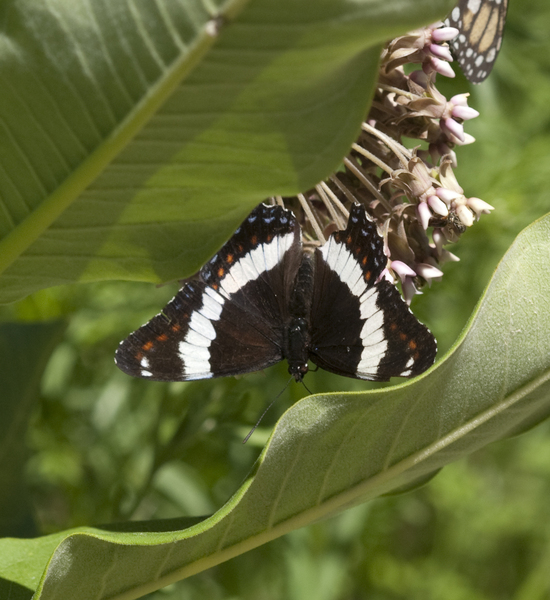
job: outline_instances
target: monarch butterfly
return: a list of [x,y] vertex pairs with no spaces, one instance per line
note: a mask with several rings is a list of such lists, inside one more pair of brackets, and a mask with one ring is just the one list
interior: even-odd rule
[[508,0],[459,0],[458,4],[453,10],[446,21],[447,25],[458,29],[460,33],[456,39],[450,42],[453,53],[466,77],[471,83],[481,83],[491,72],[501,45],[508,4]]

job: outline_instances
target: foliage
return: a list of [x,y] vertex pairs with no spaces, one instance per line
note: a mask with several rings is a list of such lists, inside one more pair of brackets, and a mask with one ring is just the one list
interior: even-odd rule
[[[69,314],[68,328],[61,343],[45,343],[43,334],[12,330],[7,339],[18,339],[29,360],[19,375],[11,364],[22,364],[10,343],[2,358],[7,380],[24,384],[26,372],[39,373],[47,354],[56,346],[41,383],[41,405],[34,411],[27,441],[33,455],[27,465],[27,479],[34,496],[39,526],[50,537],[3,542],[1,591],[10,598],[29,598],[54,548],[68,533],[59,530],[91,524],[139,520],[140,542],[178,540],[186,534],[167,533],[193,524],[187,518],[214,513],[239,488],[279,415],[305,391],[291,385],[246,447],[240,442],[260,411],[286,384],[285,366],[237,380],[166,385],[132,381],[113,369],[112,354],[118,340],[156,311],[175,290],[128,283],[98,283],[41,292],[3,311],[6,319],[20,321]],[[469,415],[493,409],[547,370],[544,329],[548,252],[547,221],[540,221],[522,235],[506,258],[461,344],[432,373],[409,385],[357,396],[323,394],[294,405],[280,420],[258,467],[239,494],[207,522],[193,526],[200,535],[183,543],[197,544],[196,552],[204,552],[228,519],[235,519],[241,533],[249,531],[239,550],[287,530],[285,523],[296,517],[299,525],[332,513],[342,499],[355,502],[430,474],[441,465],[507,431],[514,419],[530,416],[526,426],[543,417],[548,395],[540,389],[478,427]],[[544,424],[528,436],[497,444],[447,468],[428,485],[408,495],[379,499],[352,509],[326,522],[311,525],[153,595],[157,598],[203,597],[328,598],[543,598],[549,592],[545,566],[548,559],[548,425]],[[492,269],[520,230],[549,208],[543,167],[549,156],[547,134],[540,125],[547,117],[547,83],[541,78],[535,93],[517,75],[525,70],[532,78],[545,69],[545,19],[550,13],[541,6],[534,30],[527,29],[530,13],[514,14],[512,4],[506,44],[490,81],[474,91],[472,104],[482,112],[475,133],[479,143],[460,152],[461,183],[499,209],[456,245],[462,263],[449,265],[443,282],[425,294],[415,310],[430,324],[444,350],[449,348],[480,295]],[[126,571],[132,584],[137,581],[133,554],[140,546],[114,546],[110,541],[135,541],[137,534],[116,532],[113,525],[84,530],[61,545],[44,586],[44,598],[70,583],[79,559],[66,561],[80,547],[92,560],[88,587],[79,573],[78,596],[84,598],[88,589],[98,597],[98,583],[122,585]],[[285,472],[285,460],[303,459],[299,490],[280,503],[276,521],[282,523],[278,532],[262,525],[261,512],[276,495],[267,492]],[[344,469],[318,470],[321,460],[333,461],[337,447],[364,483],[333,489],[319,506],[320,513],[303,511],[320,471],[331,485],[349,473]],[[243,190],[241,209],[225,188],[220,201],[234,208],[223,225],[213,224],[213,248],[267,188]],[[364,390],[366,385],[317,372],[306,381],[313,391]],[[17,295],[54,280],[30,281],[31,268],[8,279]],[[148,259],[128,277],[155,280],[171,277]],[[357,439],[339,431],[367,409],[371,415]],[[22,266],[34,254],[36,273],[44,267],[39,249],[53,240],[46,229],[41,244],[15,262]],[[431,432],[434,452],[408,468],[400,467],[425,444]],[[373,480],[377,462],[391,457],[394,478]],[[103,276],[98,262],[84,279],[122,277],[120,269],[109,267]],[[433,444],[460,423],[455,444],[438,449]],[[212,249],[203,245],[184,270],[190,272]],[[90,201],[79,196],[70,209],[84,217]],[[405,427],[399,436],[375,437],[386,427]],[[148,240],[156,229],[164,238],[172,232],[155,224],[142,235]],[[133,200],[132,219],[148,201]],[[310,447],[312,454],[293,452],[294,444]],[[148,548],[168,561],[162,545]],[[395,445],[381,454],[378,439]],[[513,393],[493,391],[500,383]],[[508,378],[502,377],[502,365],[508,365]],[[54,237],[68,227],[54,227]],[[500,363],[502,348],[510,354]],[[7,501],[16,488],[4,491]],[[121,248],[126,238],[122,221]],[[171,220],[180,219],[172,207]],[[13,363],[5,361],[11,350]]]

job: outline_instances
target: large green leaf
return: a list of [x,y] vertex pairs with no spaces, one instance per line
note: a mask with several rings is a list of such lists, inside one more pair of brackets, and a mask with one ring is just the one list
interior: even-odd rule
[[212,517],[181,531],[167,531],[161,522],[155,533],[149,523],[142,533],[123,533],[101,529],[84,528],[34,540],[5,540],[0,546],[4,578],[30,590],[35,588],[39,571],[47,567],[35,597],[43,600],[69,597],[130,599],[205,569],[284,534],[376,496],[407,489],[425,481],[442,466],[494,440],[524,431],[550,415],[550,338],[547,333],[550,323],[550,215],[526,229],[506,254],[465,331],[448,355],[426,374],[409,383],[368,393],[318,395],[301,400],[285,413],[277,425],[252,474],[231,500]]
[[0,324],[0,404],[0,536],[29,536],[37,534],[33,518],[24,478],[24,470],[27,452],[25,437],[31,413],[38,399],[41,376],[48,360],[64,328],[64,324],[58,321],[46,323],[6,323]]
[[207,12],[203,0],[137,2],[89,0],[2,0],[0,50],[0,303],[16,300],[39,288],[76,281],[127,279],[157,282],[189,276],[217,248],[254,204],[273,194],[290,195],[308,188],[329,174],[349,148],[368,106],[376,78],[380,44],[394,35],[443,17],[453,2],[447,0],[231,0],[220,5],[217,19]]

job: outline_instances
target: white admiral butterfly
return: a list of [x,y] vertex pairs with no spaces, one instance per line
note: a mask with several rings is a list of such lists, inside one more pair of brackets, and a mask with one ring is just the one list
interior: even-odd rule
[[308,369],[308,359],[327,371],[354,378],[383,381],[395,376],[412,377],[421,373],[434,363],[436,342],[429,330],[415,318],[393,284],[381,276],[387,264],[383,241],[362,205],[356,204],[351,208],[347,229],[333,233],[328,242],[312,254],[303,251],[300,226],[292,212],[279,206],[260,204],[248,217],[224,246],[201,270],[197,280],[186,283],[160,313],[121,343],[116,353],[116,365],[127,374],[162,381],[182,381],[235,375],[264,369],[286,358],[293,377],[300,382]]
[[508,4],[508,0],[460,0],[447,19],[445,23],[459,30],[459,36],[450,42],[453,53],[467,79],[473,83],[480,83],[487,78],[493,67],[501,45]]

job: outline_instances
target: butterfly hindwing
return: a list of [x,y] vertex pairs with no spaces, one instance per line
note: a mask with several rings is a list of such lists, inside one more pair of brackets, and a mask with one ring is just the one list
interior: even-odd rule
[[311,316],[311,360],[323,369],[343,375],[356,378],[383,381],[395,376],[411,377],[421,372],[434,362],[436,348],[435,340],[429,330],[415,318],[393,284],[381,277],[387,262],[381,237],[362,206],[354,205],[351,210],[347,229],[334,233],[324,246],[315,253],[315,278]]
[[163,381],[181,381],[233,375],[259,370],[282,360],[284,325],[288,320],[288,308],[289,298],[302,255],[299,227],[292,213],[282,207],[261,205],[255,209],[218,253],[201,269],[199,280],[186,283],[160,314],[128,337],[119,347],[116,356],[117,365],[128,374]]
[[450,42],[453,53],[467,79],[473,83],[481,83],[488,76],[492,69],[501,46],[504,27],[506,19],[508,0],[460,0],[447,19],[445,23],[459,30],[459,36]]

